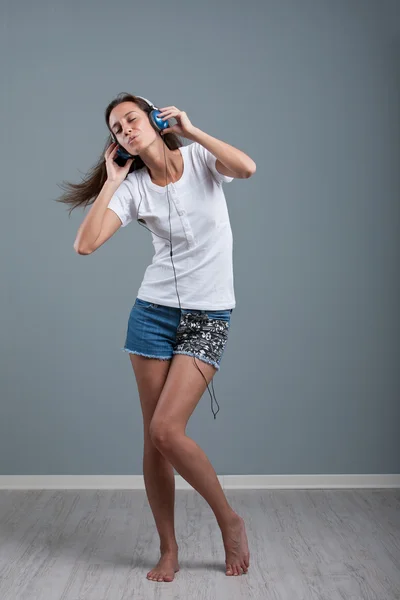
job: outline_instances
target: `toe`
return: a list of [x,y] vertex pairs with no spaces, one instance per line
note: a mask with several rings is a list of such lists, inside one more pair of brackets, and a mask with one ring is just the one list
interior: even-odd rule
[[226,567],[226,575],[228,575],[229,576],[233,574],[233,571],[231,565],[227,564]]

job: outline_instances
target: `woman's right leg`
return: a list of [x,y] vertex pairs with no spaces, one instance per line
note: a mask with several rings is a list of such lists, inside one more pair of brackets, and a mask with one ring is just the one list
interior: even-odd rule
[[154,359],[133,354],[129,354],[136,379],[143,417],[144,427],[144,444],[143,469],[146,492],[160,538],[160,546],[161,558],[157,566],[146,575],[148,579],[160,581],[172,581],[175,573],[179,568],[177,557],[178,553],[178,546],[175,535],[174,520],[175,490],[175,479],[174,470],[171,464],[159,451],[152,442],[149,433],[149,426],[167,377],[171,361]]

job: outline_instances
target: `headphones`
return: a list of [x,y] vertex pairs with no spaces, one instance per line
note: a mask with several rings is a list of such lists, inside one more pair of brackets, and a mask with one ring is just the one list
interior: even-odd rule
[[[152,103],[144,97],[136,95],[136,97],[140,98],[145,101],[152,110],[149,114],[149,119],[155,130],[159,132],[169,127],[169,121],[160,119],[159,116],[160,110]],[[180,297],[178,291],[175,267],[173,261],[172,242],[171,238],[165,238],[152,231],[138,218],[140,206],[143,198],[139,188],[141,199],[138,207],[136,219],[139,224],[155,235],[169,241],[171,250],[169,251],[174,272],[176,290],[180,309],[181,309]],[[113,132],[111,132],[112,137],[118,146],[116,154],[118,156],[113,160],[121,167],[125,166],[127,160],[136,157],[129,153],[119,145]],[[215,401],[218,407],[218,409],[214,414],[213,407],[213,397],[208,387],[208,384],[206,378],[196,362],[196,357],[193,356],[193,360],[196,367],[200,372],[206,382],[207,388],[211,397],[211,409],[215,419],[219,410],[219,405],[215,397],[215,393],[212,378],[211,383],[213,389]],[[168,185],[167,183],[166,188],[169,205],[169,215],[170,235],[171,237],[171,219],[170,217],[171,209],[169,197]],[[166,170],[167,172],[167,166],[165,154],[165,142],[163,144]]]
[[[169,127],[169,121],[159,118],[160,111],[157,107],[144,97],[136,95],[136,97],[140,98],[146,102],[152,110],[149,114],[149,119],[155,130],[159,132]],[[119,166],[124,167],[128,159],[136,157],[130,154],[122,147],[118,144],[116,137],[112,131],[111,133],[112,137],[114,141],[118,146],[116,154],[114,161]]]

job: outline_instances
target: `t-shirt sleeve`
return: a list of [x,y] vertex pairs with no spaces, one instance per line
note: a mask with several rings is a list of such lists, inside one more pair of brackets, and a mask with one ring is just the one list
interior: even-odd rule
[[134,219],[136,219],[137,209],[135,198],[136,195],[133,186],[133,182],[127,178],[121,184],[114,193],[109,202],[108,207],[115,212],[120,219],[123,227],[127,225]]
[[195,146],[194,150],[196,151],[199,158],[203,164],[207,166],[217,183],[230,182],[235,178],[219,173],[216,167],[216,163],[217,159],[212,153],[198,142],[193,142]]

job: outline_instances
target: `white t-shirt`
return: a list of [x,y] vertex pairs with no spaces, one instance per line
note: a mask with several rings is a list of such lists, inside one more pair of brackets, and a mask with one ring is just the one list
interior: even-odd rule
[[[222,184],[234,179],[218,172],[216,168],[216,157],[196,141],[180,148],[184,165],[183,174],[179,180],[164,187],[157,185],[152,182],[146,167],[130,173],[114,193],[108,205],[119,217],[123,228],[133,220],[144,219],[146,226],[153,232],[152,239],[155,252],[151,263],[147,268],[137,296],[149,302],[180,308],[176,291],[177,286],[182,309],[219,310],[234,308],[236,304],[234,290],[233,265],[233,239],[227,206]],[[171,249],[170,236],[172,243],[172,259],[170,253]],[[172,260],[175,269],[176,285]]]

